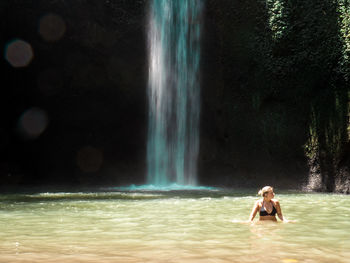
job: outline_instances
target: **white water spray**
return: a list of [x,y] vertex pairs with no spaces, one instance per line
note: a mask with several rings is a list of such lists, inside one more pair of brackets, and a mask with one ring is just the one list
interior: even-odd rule
[[199,71],[200,49],[201,16],[202,6],[201,0],[151,0],[148,37],[149,51],[149,81],[148,86],[149,108],[149,123],[147,149],[147,164],[148,168],[147,183],[162,186],[174,183],[181,185],[197,185],[197,160],[199,145],[199,126],[200,102]]

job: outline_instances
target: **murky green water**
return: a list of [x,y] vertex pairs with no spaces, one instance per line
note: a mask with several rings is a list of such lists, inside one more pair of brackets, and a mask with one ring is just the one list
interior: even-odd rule
[[251,208],[258,197],[251,192],[223,191],[173,191],[165,192],[56,193],[35,194],[27,195],[0,195],[0,262],[225,262],[350,262],[350,196],[330,194],[277,193],[276,198],[280,200],[284,216],[297,221],[293,223],[282,223],[246,224],[242,222],[248,219]]

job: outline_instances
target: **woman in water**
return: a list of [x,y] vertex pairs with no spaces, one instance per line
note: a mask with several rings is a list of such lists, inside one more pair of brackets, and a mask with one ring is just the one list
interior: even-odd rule
[[274,192],[272,187],[270,186],[265,186],[260,190],[258,194],[262,196],[264,198],[262,200],[258,200],[255,204],[250,215],[249,220],[251,222],[252,222],[258,211],[259,213],[259,220],[266,220],[277,221],[275,214],[276,215],[277,214],[280,220],[286,222],[287,220],[283,217],[280,205],[278,200],[274,199]]

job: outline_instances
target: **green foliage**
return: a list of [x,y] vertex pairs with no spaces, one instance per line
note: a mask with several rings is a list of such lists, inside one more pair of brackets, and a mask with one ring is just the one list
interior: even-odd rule
[[340,34],[341,41],[343,42],[343,58],[341,62],[341,68],[344,73],[345,77],[347,81],[350,81],[350,1],[348,0],[338,0],[338,12],[339,16]]
[[[225,0],[219,5],[217,1],[209,1],[209,5],[216,11],[215,21],[219,30],[220,52],[220,61],[222,66],[223,104],[230,120],[228,127],[230,133],[235,133],[231,137],[232,146],[240,152],[259,152],[260,156],[268,156],[273,160],[280,158],[292,158],[303,155],[316,161],[321,167],[321,173],[332,174],[348,140],[347,131],[349,63],[350,39],[350,13],[349,0],[312,0],[308,1],[298,0],[294,1],[286,0],[231,1]],[[332,188],[332,178],[325,178],[324,183]]]
[[269,16],[269,25],[271,30],[272,36],[273,39],[277,41],[281,39],[285,36],[287,35],[289,28],[290,24],[288,20],[290,16],[290,9],[289,2],[288,2],[281,0],[266,0],[266,3]]

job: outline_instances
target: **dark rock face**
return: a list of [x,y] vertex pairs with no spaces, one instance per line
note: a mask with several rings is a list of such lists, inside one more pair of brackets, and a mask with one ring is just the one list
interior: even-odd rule
[[[7,0],[0,3],[1,27],[0,43],[6,58],[1,61],[2,80],[0,142],[0,183],[10,185],[28,184],[43,185],[119,185],[143,183],[146,175],[147,103],[147,17],[148,1],[99,0]],[[314,171],[324,182],[320,190],[333,190],[347,192],[336,187],[349,181],[346,147],[347,136],[342,137],[342,144],[325,145],[331,140],[321,140],[330,134],[329,122],[338,121],[337,127],[347,126],[346,112],[339,114],[347,104],[347,86],[339,66],[341,45],[333,13],[334,9],[328,2],[314,0],[289,6],[289,1],[280,1],[285,14],[271,20],[271,13],[264,1],[208,0],[205,5],[202,45],[201,120],[199,167],[199,182],[208,185],[255,187],[266,185],[281,187],[299,187],[308,182],[310,171]],[[315,129],[318,144],[308,156],[304,147],[310,143],[310,127]],[[29,44],[32,50],[32,58],[30,49],[17,39]],[[318,157],[315,163],[309,160]],[[275,20],[276,26],[269,25]],[[12,66],[26,64],[20,67]]]
[[[147,7],[144,1],[4,1],[2,11],[2,48],[13,39],[19,38],[30,44],[35,57],[27,67],[14,68],[8,62],[2,61],[1,68],[7,85],[3,86],[5,94],[2,98],[2,124],[1,171],[2,181],[18,183],[41,184],[51,183],[78,184],[134,183],[142,181],[144,170],[146,128],[147,122],[146,88],[147,78],[147,66],[145,41],[145,11]],[[17,127],[23,113],[34,107],[39,108],[47,114],[48,123],[46,129],[36,138],[26,138],[17,132]],[[85,164],[96,162],[96,157],[98,160],[94,167],[86,168]],[[94,150],[83,153],[87,146]]]
[[264,50],[262,42],[267,42],[269,37],[264,35],[268,30],[268,15],[264,6],[257,1],[207,1],[206,18],[203,43],[203,74],[202,97],[202,132],[200,158],[201,175],[206,174],[202,183],[214,184],[218,175],[226,185],[237,186],[273,185],[281,187],[294,187],[299,186],[306,180],[308,173],[307,160],[303,151],[303,146],[307,139],[308,107],[296,101],[293,92],[287,91],[293,88],[282,81],[280,75],[276,77],[269,75],[267,62],[268,50]]

